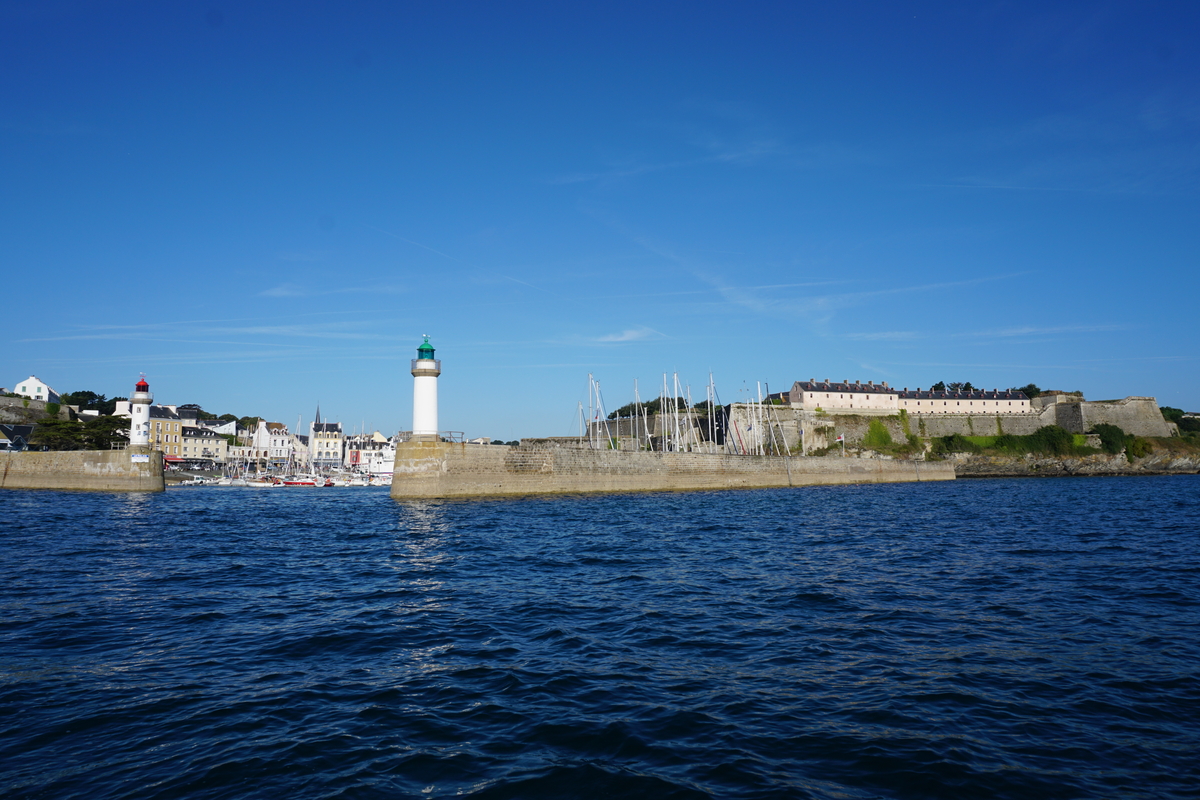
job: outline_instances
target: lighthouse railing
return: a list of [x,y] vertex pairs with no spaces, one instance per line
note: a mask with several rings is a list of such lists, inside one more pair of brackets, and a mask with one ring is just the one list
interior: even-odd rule
[[419,368],[424,369],[430,368],[428,365],[431,361],[434,365],[433,369],[440,371],[441,369],[440,359],[412,359],[411,364],[411,369],[415,370]]

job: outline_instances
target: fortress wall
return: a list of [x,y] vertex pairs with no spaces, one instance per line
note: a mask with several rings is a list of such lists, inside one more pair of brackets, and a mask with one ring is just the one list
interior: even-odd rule
[[393,498],[472,497],[531,494],[695,490],[951,480],[955,477],[952,464],[872,459],[732,456],[719,454],[635,452],[528,446],[471,445],[446,443],[406,443],[398,447],[391,494]]
[[163,491],[165,487],[161,453],[151,452],[147,463],[132,463],[130,450],[111,450],[107,451],[0,452],[0,489],[50,489],[116,491]]
[[[921,426],[914,418],[910,418],[910,425],[918,435],[930,437],[950,436],[956,434],[967,436],[992,436],[1001,434],[1022,435],[1031,434],[1043,426],[1053,424],[1053,420],[1048,421],[1042,414],[1030,414],[1015,415],[932,415],[920,418],[925,423]],[[922,427],[924,431],[917,430]]]
[[[1000,434],[1026,435],[1055,422],[1043,415],[1031,414],[1014,414],[908,415],[908,432],[923,438],[942,437],[956,434],[966,436],[992,436]],[[876,420],[883,425],[896,443],[903,443],[907,437],[901,417],[897,415],[885,416],[834,415],[822,416],[814,415],[801,425],[806,429],[806,447],[811,450],[834,445],[837,434],[844,434],[847,446],[860,444],[867,433],[871,421]]]
[[1053,421],[1046,424],[1055,424],[1072,433],[1082,433],[1086,431],[1082,408],[1084,403],[1078,402],[1061,402],[1047,406],[1043,414]]
[[1096,424],[1111,424],[1119,427],[1127,433],[1139,436],[1160,437],[1169,437],[1171,432],[1154,397],[1129,397],[1113,403],[1101,403],[1089,402],[1080,404],[1082,431],[1090,430]]

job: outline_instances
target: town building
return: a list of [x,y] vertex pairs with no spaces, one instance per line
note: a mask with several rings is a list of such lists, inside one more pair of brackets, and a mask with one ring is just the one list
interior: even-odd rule
[[330,423],[321,421],[320,410],[318,405],[314,421],[310,426],[309,443],[310,458],[313,469],[319,471],[339,470],[342,466],[344,455],[344,436],[341,423]]
[[215,466],[226,463],[228,455],[228,442],[224,437],[209,429],[196,426],[182,425],[182,458],[201,467]]
[[387,460],[386,452],[391,451],[391,460],[394,461],[394,443],[376,430],[371,434],[359,434],[346,437],[344,467],[359,472],[371,472],[371,463]]
[[183,460],[181,452],[182,444],[182,429],[183,425],[175,406],[167,405],[151,405],[149,409],[150,447],[163,453],[165,462],[170,463],[178,462]]
[[291,465],[293,461],[293,448],[291,435],[286,425],[282,423],[259,420],[255,430],[250,436],[250,446],[255,460],[266,466],[280,468]]

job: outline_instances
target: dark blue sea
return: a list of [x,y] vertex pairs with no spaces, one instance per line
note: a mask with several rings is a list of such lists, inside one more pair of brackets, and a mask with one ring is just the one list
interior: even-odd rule
[[7,798],[839,798],[1200,798],[1200,476],[1147,478],[1038,479],[780,490],[397,503],[382,489],[173,489],[159,496],[9,491],[0,494],[0,796]]

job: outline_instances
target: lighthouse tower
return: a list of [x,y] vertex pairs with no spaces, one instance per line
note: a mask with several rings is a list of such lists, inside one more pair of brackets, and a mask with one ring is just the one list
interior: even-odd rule
[[423,344],[417,348],[417,358],[412,360],[411,373],[414,377],[413,424],[412,433],[414,441],[437,441],[438,425],[437,380],[440,374],[440,361],[434,358],[434,349],[430,344],[428,335],[425,335]]
[[131,426],[130,431],[130,445],[134,447],[148,447],[150,440],[150,429],[149,420],[150,408],[153,398],[149,390],[149,386],[143,375],[135,387],[135,391],[130,399]]

